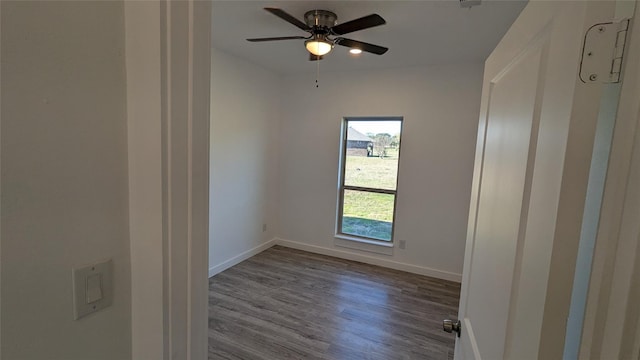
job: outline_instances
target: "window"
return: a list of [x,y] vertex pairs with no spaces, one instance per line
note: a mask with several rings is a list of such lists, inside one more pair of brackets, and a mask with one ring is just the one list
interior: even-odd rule
[[337,226],[337,234],[360,239],[392,242],[393,237],[400,145],[402,118],[348,118],[344,120],[342,131],[342,148],[340,166],[340,181]]

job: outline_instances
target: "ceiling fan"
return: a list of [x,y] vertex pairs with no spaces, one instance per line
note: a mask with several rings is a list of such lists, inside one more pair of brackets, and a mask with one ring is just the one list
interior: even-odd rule
[[257,42],[302,39],[306,40],[304,45],[310,54],[310,61],[321,60],[323,56],[330,52],[335,45],[347,47],[356,53],[363,51],[379,55],[386,53],[388,48],[355,40],[344,38],[339,36],[349,33],[386,24],[385,20],[377,14],[373,14],[340,24],[337,24],[337,15],[331,11],[323,10],[312,10],[305,13],[304,18],[304,23],[281,9],[266,7],[265,10],[282,19],[292,24],[302,30],[310,33],[310,36],[294,36],[278,37],[256,38],[246,39],[251,42]]

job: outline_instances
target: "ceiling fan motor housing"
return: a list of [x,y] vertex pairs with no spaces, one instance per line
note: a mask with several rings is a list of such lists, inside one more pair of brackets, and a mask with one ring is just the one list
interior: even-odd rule
[[335,13],[325,10],[312,10],[305,13],[304,18],[307,25],[315,29],[320,29],[328,31],[328,29],[336,25],[337,23],[337,16]]
[[315,9],[305,13],[303,22],[282,9],[270,7],[264,7],[265,10],[300,29],[310,34],[310,36],[288,36],[272,37],[252,38],[247,40],[251,42],[280,41],[278,40],[305,40],[305,46],[312,55],[310,60],[317,60],[322,59],[322,55],[328,53],[336,45],[367,52],[372,54],[381,55],[387,52],[388,48],[355,40],[344,38],[340,36],[350,33],[386,24],[386,22],[379,14],[372,14],[337,25],[337,15],[331,11]]

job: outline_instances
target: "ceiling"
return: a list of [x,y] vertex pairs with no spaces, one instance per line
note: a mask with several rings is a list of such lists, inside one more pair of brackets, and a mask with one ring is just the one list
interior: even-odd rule
[[358,56],[351,55],[346,47],[338,46],[320,62],[320,71],[350,71],[456,63],[483,62],[525,6],[526,1],[482,1],[481,5],[470,8],[461,8],[458,0],[426,1],[362,1],[358,0],[340,1],[235,1],[213,1],[213,23],[212,44],[216,48],[281,74],[291,74],[316,71],[317,63],[308,61],[308,54],[304,46],[304,40],[292,40],[256,43],[250,43],[244,39],[258,37],[308,35],[303,31],[262,9],[266,7],[279,7],[302,21],[305,12],[312,9],[330,10],[338,15],[338,24],[374,13],[380,14],[388,23],[384,25],[344,35],[344,37],[384,46],[391,50],[381,56],[365,53]]

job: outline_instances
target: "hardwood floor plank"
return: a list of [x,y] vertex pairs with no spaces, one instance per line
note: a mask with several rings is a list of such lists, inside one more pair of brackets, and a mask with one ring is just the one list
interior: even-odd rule
[[338,360],[361,359],[383,360],[392,359],[452,359],[454,336],[441,331],[441,320],[457,316],[460,286],[456,283],[361,263],[275,246],[209,279],[209,359],[257,359],[315,359]]

